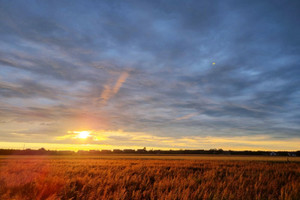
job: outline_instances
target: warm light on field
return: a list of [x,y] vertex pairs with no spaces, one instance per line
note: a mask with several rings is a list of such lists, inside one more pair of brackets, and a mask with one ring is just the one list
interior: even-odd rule
[[223,200],[228,199],[266,199],[299,200],[299,177],[300,165],[296,162],[259,162],[252,160],[258,157],[244,156],[250,160],[232,160],[219,156],[220,160],[202,160],[186,159],[187,155],[171,159],[167,156],[162,156],[143,158],[136,156],[124,159],[124,155],[115,157],[101,157],[97,156],[85,157],[70,156],[33,157],[21,156],[16,157],[8,156],[0,156],[0,196],[0,200],[19,199],[121,199],[125,200],[134,199],[160,199],[169,200],[180,199],[184,200],[211,199]]

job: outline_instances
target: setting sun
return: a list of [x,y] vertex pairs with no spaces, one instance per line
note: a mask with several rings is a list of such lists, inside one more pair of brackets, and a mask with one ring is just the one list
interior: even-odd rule
[[88,131],[82,131],[78,132],[75,133],[78,133],[77,138],[84,139],[85,139],[90,136],[90,132]]

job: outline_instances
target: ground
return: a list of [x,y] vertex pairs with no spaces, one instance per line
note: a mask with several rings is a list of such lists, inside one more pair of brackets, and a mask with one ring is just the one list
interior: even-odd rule
[[244,156],[181,155],[105,155],[101,156],[0,156],[0,199],[96,199],[122,199],[126,200],[137,199],[158,199],[165,200],[184,199],[188,200],[199,199],[265,199],[300,200],[300,158],[296,157]]

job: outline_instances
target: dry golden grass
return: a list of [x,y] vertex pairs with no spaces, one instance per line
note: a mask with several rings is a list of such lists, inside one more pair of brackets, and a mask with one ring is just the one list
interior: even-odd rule
[[27,199],[31,200],[38,199],[113,199],[143,200],[152,199],[172,200],[181,199],[189,200],[198,199],[213,199],[217,200],[228,199],[263,199],[300,200],[300,162],[259,161],[254,157],[216,157],[203,156],[196,159],[192,156],[167,157],[133,156],[72,157],[40,156],[0,156],[0,199]]

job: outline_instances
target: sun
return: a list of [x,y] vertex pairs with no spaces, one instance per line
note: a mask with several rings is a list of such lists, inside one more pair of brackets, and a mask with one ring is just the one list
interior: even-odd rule
[[82,131],[78,132],[77,138],[84,139],[85,139],[90,136],[90,132],[88,131]]

